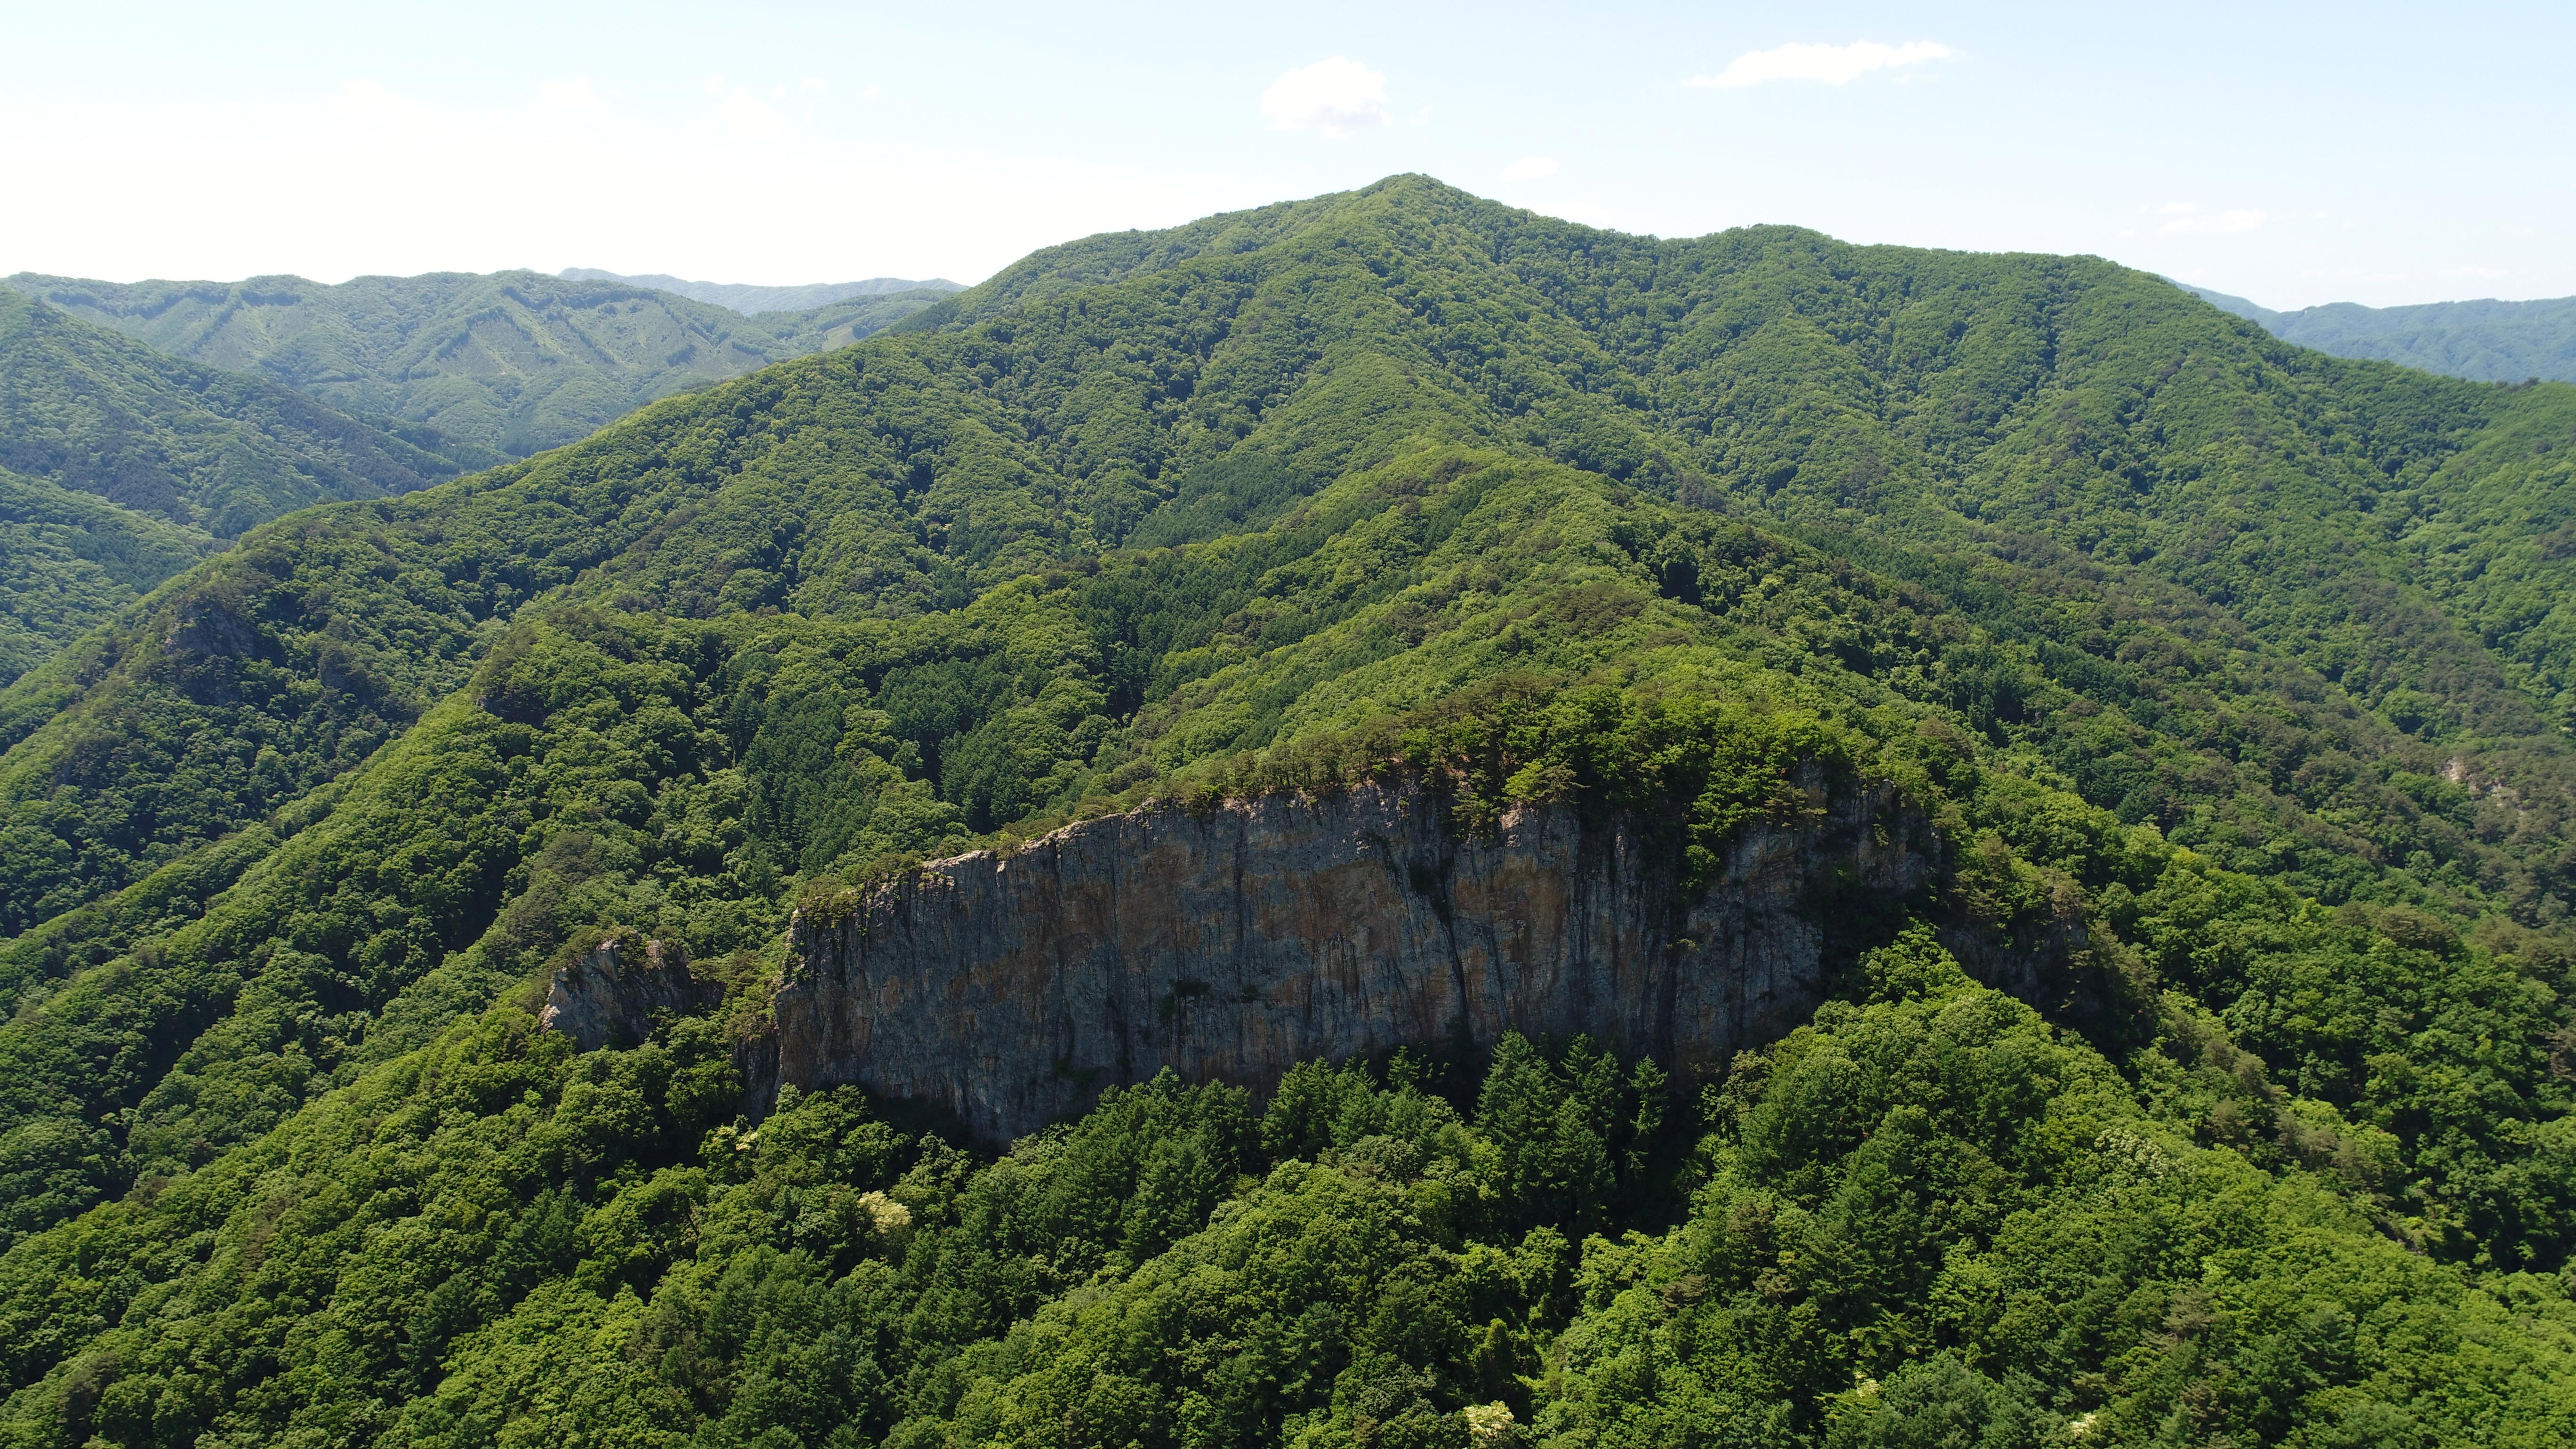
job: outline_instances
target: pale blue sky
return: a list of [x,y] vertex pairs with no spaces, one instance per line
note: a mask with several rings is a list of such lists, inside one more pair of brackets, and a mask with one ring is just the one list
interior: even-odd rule
[[976,280],[1031,248],[1101,229],[1153,226],[1416,170],[1515,204],[1621,230],[1683,236],[1751,222],[1794,222],[1857,241],[2102,254],[2278,306],[2576,294],[2576,5],[2076,7],[1320,5],[1262,8],[955,5],[69,5],[0,0],[12,60],[0,82],[0,267],[123,279],[589,266],[776,284],[884,274]]

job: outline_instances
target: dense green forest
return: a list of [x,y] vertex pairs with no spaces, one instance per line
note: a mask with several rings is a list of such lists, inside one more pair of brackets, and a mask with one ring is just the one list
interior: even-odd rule
[[57,649],[211,553],[218,546],[212,535],[48,482],[0,471],[0,679],[15,679]]
[[849,282],[790,285],[729,284],[687,280],[666,274],[620,274],[594,268],[571,267],[557,274],[565,279],[621,282],[675,294],[695,301],[724,307],[748,316],[765,313],[800,312],[856,298],[891,298],[914,291],[942,294],[963,290],[958,284],[941,279],[918,281],[896,278],[875,278]]
[[2340,356],[2390,361],[2418,369],[2484,381],[2512,383],[2535,379],[2576,382],[2576,297],[2522,301],[2479,300],[2374,308],[2348,303],[2327,304],[2285,312],[2265,308],[2246,299],[2199,288],[2188,290],[2231,313],[2254,320],[2281,339]]
[[347,411],[397,418],[502,454],[520,456],[576,440],[645,403],[796,356],[846,345],[938,301],[939,289],[854,293],[746,318],[725,303],[691,299],[645,285],[514,272],[358,278],[332,286],[293,277],[261,277],[233,283],[147,281],[127,284],[26,274],[0,279],[0,287],[45,301],[189,362],[260,376]]
[[[2300,350],[2152,278],[2091,259],[1857,248],[1787,227],[1660,242],[1551,222],[1406,176],[1357,192],[1048,250],[863,342],[661,402],[579,444],[411,495],[327,505],[266,524],[1,693],[0,1349],[11,1443],[1560,1445],[2557,1444],[2576,1434],[2576,1063],[2571,634],[2576,387],[2495,388]],[[1841,988],[1807,1025],[1700,1081],[1576,1038],[1307,1066],[1268,1097],[1165,1077],[1120,1084],[1088,1115],[997,1151],[850,1089],[759,1099],[744,1074],[794,909],[952,851],[1143,803],[1392,781],[1434,792],[1460,833],[1542,800],[1657,833],[1690,878],[1808,762],[1887,783],[1945,842],[1934,885],[1904,900],[1832,903]],[[636,935],[677,946],[722,1004],[592,1053],[535,1026],[549,967]]]

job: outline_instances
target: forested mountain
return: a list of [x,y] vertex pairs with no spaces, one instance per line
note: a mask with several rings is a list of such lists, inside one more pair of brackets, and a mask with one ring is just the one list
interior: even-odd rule
[[413,426],[346,414],[274,383],[187,363],[13,293],[0,293],[0,678],[14,678],[50,651],[209,553],[220,539],[315,502],[404,493],[501,459],[497,453]]
[[490,274],[438,273],[406,278],[363,277],[330,287],[291,277],[267,277],[232,283],[150,281],[126,284],[20,274],[0,283],[189,361],[264,377],[343,409],[403,419],[511,456],[572,442],[643,404],[795,356],[845,345],[937,300],[936,292],[856,295],[807,309],[746,318],[727,308],[625,283],[573,280],[515,271]]
[[2378,308],[2340,302],[2280,313],[2245,299],[2200,288],[2190,288],[2197,296],[2239,316],[2250,318],[2285,340],[2340,356],[2385,360],[2428,371],[2484,381],[2513,383],[2536,379],[2576,382],[2576,297],[2527,301],[2476,300]]
[[942,279],[919,281],[894,278],[876,278],[853,282],[774,286],[693,281],[664,274],[623,275],[594,268],[571,267],[557,274],[565,279],[611,281],[656,289],[745,314],[803,311],[852,298],[889,296],[916,291],[943,293],[963,290],[958,284]]
[[[2576,387],[2497,388],[2305,351],[2100,259],[1864,248],[1777,226],[1671,242],[1587,230],[1402,176],[1361,191],[1050,249],[863,342],[659,402],[577,444],[429,490],[278,519],[0,695],[0,1205],[0,1348],[24,1443],[1372,1444],[2557,1444],[2576,1434],[2576,1130],[2571,1105]],[[1825,891],[1809,907],[1839,954],[1835,1000],[1706,1081],[1581,1040],[1428,1041],[1389,1060],[1303,1067],[1269,1096],[1138,1073],[1087,1115],[998,1152],[857,1089],[758,1091],[792,909],[834,920],[929,857],[989,844],[998,870],[1067,818],[1376,786],[1426,793],[1462,839],[1544,806],[1650,838],[1683,891],[1709,890],[1748,823],[1800,818],[1810,775],[1868,782],[1923,825],[1931,884],[1901,898]],[[536,1021],[554,970],[651,940],[696,986],[642,1041],[587,1051]]]

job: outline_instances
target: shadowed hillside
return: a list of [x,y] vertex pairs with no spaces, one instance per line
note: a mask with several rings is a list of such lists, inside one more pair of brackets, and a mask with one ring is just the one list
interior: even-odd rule
[[400,494],[498,459],[490,451],[396,424],[382,425],[320,405],[286,388],[176,360],[44,304],[0,295],[0,465],[227,538],[266,520],[319,501]]

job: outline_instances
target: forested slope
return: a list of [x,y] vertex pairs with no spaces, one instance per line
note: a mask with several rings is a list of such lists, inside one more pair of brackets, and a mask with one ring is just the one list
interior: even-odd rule
[[[2576,1128],[2570,1128],[2566,589],[2576,388],[2488,389],[2292,349],[2154,279],[2092,260],[1865,249],[1778,227],[1670,243],[1585,231],[1401,177],[1361,192],[1048,251],[866,343],[663,402],[581,444],[428,491],[274,522],[5,695],[0,1165],[15,1244],[0,1262],[11,1421],[28,1441],[610,1442],[633,1433],[803,1443],[1911,1443],[1944,1424],[1970,1442],[2553,1442],[2571,1431]],[[1268,1104],[1164,1080],[986,1163],[850,1091],[748,1103],[736,1043],[757,1038],[787,910],[933,855],[1142,801],[1391,781],[1434,792],[1462,832],[1533,800],[1651,823],[1694,861],[1819,760],[1897,789],[1947,841],[1934,888],[1908,900],[1826,902],[1847,977],[1807,1029],[1703,1083],[1567,1042],[1303,1073]],[[679,946],[726,1003],[629,1050],[582,1053],[531,1025],[542,970],[621,932]]]
[[565,278],[517,270],[490,274],[438,273],[406,278],[363,277],[329,287],[294,277],[266,277],[231,283],[153,281],[125,284],[19,273],[1,284],[184,359],[267,378],[343,409],[404,419],[514,457],[570,442],[654,399],[861,338],[938,300],[938,292],[865,293],[746,318],[728,307],[624,282]]
[[500,460],[492,451],[398,423],[349,415],[275,384],[187,363],[14,294],[0,294],[0,679],[13,679],[233,536],[261,522],[316,502],[405,492]]
[[224,538],[314,502],[404,493],[500,459],[493,452],[429,433],[351,416],[277,385],[172,358],[40,302],[0,293],[0,465]]
[[0,472],[0,679],[14,679],[72,639],[214,551],[218,544],[210,535],[40,480]]

